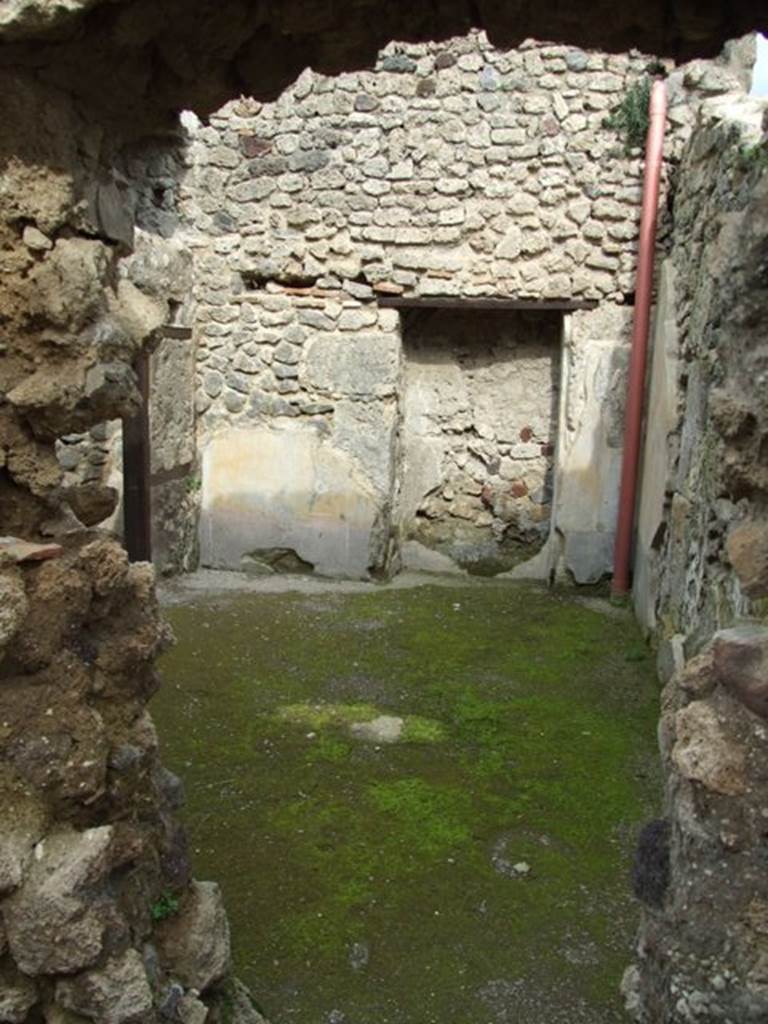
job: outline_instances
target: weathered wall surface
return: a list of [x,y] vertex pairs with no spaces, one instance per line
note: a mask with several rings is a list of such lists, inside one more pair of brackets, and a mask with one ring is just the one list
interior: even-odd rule
[[3,123],[0,183],[0,316],[4,332],[0,353],[0,652],[0,1018],[13,1024],[31,1021],[153,1022],[173,1014],[186,1023],[218,1020],[224,1002],[249,1022],[258,1019],[229,976],[229,931],[216,885],[192,882],[182,830],[174,818],[182,798],[178,781],[163,769],[147,704],[158,683],[153,661],[171,639],[158,614],[151,566],[130,565],[114,539],[85,528],[106,518],[117,496],[94,479],[69,482],[56,459],[55,444],[61,438],[93,430],[100,445],[107,435],[99,425],[136,412],[140,401],[131,364],[143,346],[157,342],[172,312],[168,276],[179,276],[159,249],[151,259],[140,242],[132,263],[127,258],[135,244],[133,195],[118,166],[119,127],[99,120],[58,89],[43,87],[33,75],[1,72],[0,117]]
[[659,640],[661,673],[671,677],[663,696],[660,744],[666,776],[665,819],[645,832],[638,859],[635,888],[646,904],[636,964],[624,980],[630,1006],[642,1022],[759,1021],[768,1016],[768,888],[765,870],[768,656],[765,603],[768,593],[768,418],[768,350],[764,328],[768,307],[765,272],[768,243],[768,161],[763,127],[764,102],[742,100],[739,104],[711,104],[685,152],[675,195],[672,256],[663,269],[651,380],[650,410],[640,526],[636,606]]
[[714,101],[702,111],[702,122],[686,151],[675,192],[672,256],[662,269],[661,302],[652,359],[646,487],[641,555],[647,577],[638,593],[641,618],[668,640],[677,634],[684,638],[689,656],[716,630],[749,611],[754,588],[739,582],[739,574],[748,570],[746,521],[763,516],[768,496],[765,474],[766,351],[760,327],[766,290],[761,275],[765,252],[766,183],[764,178],[765,158],[760,142],[763,104],[745,99],[739,102]]
[[[621,444],[621,396],[629,322],[624,298],[633,292],[642,161],[630,154],[602,121],[649,65],[643,55],[609,56],[531,42],[515,52],[496,50],[479,32],[442,45],[398,46],[384,50],[374,71],[328,78],[307,71],[274,104],[236,100],[192,133],[191,168],[180,188],[185,239],[195,253],[198,373],[198,436],[204,459],[201,532],[202,563],[236,568],[260,549],[290,547],[307,563],[318,564],[302,538],[328,532],[329,503],[318,500],[325,483],[303,479],[286,499],[278,530],[265,528],[257,475],[241,478],[218,434],[235,429],[240,440],[251,430],[254,444],[268,427],[272,457],[290,464],[298,449],[351,459],[343,503],[357,498],[367,506],[368,540],[356,532],[355,558],[336,543],[335,576],[390,568],[404,522],[395,509],[399,490],[413,502],[399,458],[415,457],[408,436],[409,347],[420,344],[413,326],[403,349],[403,323],[395,310],[376,307],[381,296],[593,300],[598,312],[576,316],[567,365],[567,405],[561,443],[559,519],[547,553],[534,564],[542,576],[559,563],[580,581],[597,580],[609,569]],[[502,569],[523,537],[532,555],[541,545],[548,501],[533,502],[529,494],[547,490],[518,472],[508,483],[527,494],[513,494],[497,471],[489,449],[507,442],[485,416],[477,443],[488,449],[460,488],[469,518],[440,512],[437,496],[425,518],[443,527],[422,530],[419,537],[441,548],[470,550],[472,530]],[[668,160],[677,158],[700,96],[741,85],[726,64],[699,64],[673,73]],[[533,404],[552,410],[557,404],[553,376],[547,373],[529,378]],[[497,401],[514,404],[516,385],[510,376],[506,396],[500,383]],[[553,444],[557,416],[551,416],[549,436],[534,439],[540,448]]]
[[[149,352],[149,382],[150,464],[152,499],[153,563],[160,572],[180,572],[197,564],[197,492],[199,485],[195,429],[195,351],[192,336],[192,260],[181,233],[178,212],[178,188],[184,172],[184,148],[178,130],[145,142],[131,144],[118,154],[115,174],[121,184],[126,218],[131,219],[130,254],[120,261],[117,273],[167,308],[166,321],[147,345]],[[70,434],[58,439],[55,447],[66,485],[91,484],[91,493],[102,493],[105,487],[113,488],[119,497],[112,513],[104,502],[97,508],[94,500],[92,525],[100,524],[121,537],[123,533],[122,481],[123,463],[122,426],[120,419],[98,424],[87,432]]]
[[562,318],[558,313],[472,312],[433,310],[404,318],[404,364],[396,520],[409,559],[413,541],[445,554],[472,571],[500,571],[534,555],[545,543],[549,532],[560,377]]
[[[79,531],[91,518],[81,492],[62,488],[54,440],[129,413],[138,405],[130,363],[172,315],[165,297],[138,285],[120,271],[132,241],[130,200],[113,151],[122,135],[159,127],[159,113],[177,108],[180,100],[216,105],[233,94],[252,68],[254,87],[276,91],[309,57],[319,55],[329,67],[370,56],[396,23],[420,36],[457,30],[470,20],[463,6],[452,5],[444,20],[421,5],[406,20],[373,19],[359,6],[353,25],[335,20],[342,6],[318,6],[309,20],[303,5],[273,7],[276,30],[267,30],[258,6],[208,4],[213,18],[190,18],[188,6],[31,2],[9,4],[16,42],[1,50],[0,310],[4,319],[0,360],[0,533],[63,541],[63,551],[46,565],[19,561],[24,552],[5,552],[0,566],[0,675],[5,693],[0,737],[0,1013],[13,1022],[157,1020],[160,1008],[189,1022],[220,1019],[227,932],[214,887],[186,884],[186,859],[170,810],[179,797],[175,783],[160,769],[145,702],[154,684],[153,658],[166,640],[153,604],[151,576],[145,567],[128,568],[116,545],[92,532]],[[689,668],[687,690],[698,699],[686,704],[673,690],[671,898],[645,945],[641,991],[651,1012],[672,1019],[765,1017],[762,787],[765,661],[759,635],[733,653],[733,637],[713,656],[717,683]],[[764,309],[764,191],[753,166],[754,190],[741,191],[749,176],[730,177],[728,147],[722,146],[723,172],[701,166],[705,186],[691,193],[691,211],[710,201],[707,174],[716,174],[722,210],[753,208],[754,220],[743,219],[718,288],[696,298],[711,303],[711,330],[696,331],[723,357],[725,387],[736,382],[739,401],[716,402],[712,391],[711,420],[718,426],[726,500],[739,505],[740,518],[728,534],[727,555],[738,572],[741,592],[758,601],[765,596],[763,404],[752,401],[764,382],[756,340]],[[691,8],[682,31],[679,17],[647,19],[670,26],[676,42],[715,35],[729,19],[710,6],[703,26]],[[151,913],[168,889],[182,891],[180,914],[159,925]],[[54,34],[28,47],[23,40],[48,24],[50,10],[62,14]],[[65,17],[72,10],[93,6],[93,17],[74,30]],[[605,8],[606,34],[622,39],[614,3]],[[694,216],[705,240],[720,217]],[[250,39],[241,69],[228,61]],[[696,526],[688,536],[700,549],[706,530]],[[190,47],[181,45],[180,25],[194,30]],[[668,607],[692,609],[670,589]],[[591,19],[573,13],[580,39]],[[701,466],[702,479],[717,480],[710,463]],[[711,369],[707,348],[691,350]],[[253,1013],[236,1000],[236,1011],[253,1020]],[[90,92],[101,113],[81,101]],[[686,423],[698,423],[693,400]],[[696,260],[684,277],[695,282]],[[687,898],[696,915],[687,923]],[[696,939],[711,934],[707,950]]]

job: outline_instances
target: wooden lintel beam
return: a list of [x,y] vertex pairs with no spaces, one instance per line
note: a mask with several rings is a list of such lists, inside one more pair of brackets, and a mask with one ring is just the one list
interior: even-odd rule
[[598,304],[597,300],[556,299],[550,300],[514,299],[503,297],[459,297],[379,296],[377,302],[382,307],[404,310],[433,309],[444,309],[489,311],[493,310],[508,311],[524,310],[544,312],[548,311],[565,312],[595,309]]

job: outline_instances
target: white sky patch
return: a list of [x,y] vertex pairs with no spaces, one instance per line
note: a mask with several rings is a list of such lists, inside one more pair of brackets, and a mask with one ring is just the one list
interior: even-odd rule
[[758,34],[757,39],[757,52],[756,59],[753,71],[753,79],[751,91],[751,96],[768,97],[768,40],[765,36]]

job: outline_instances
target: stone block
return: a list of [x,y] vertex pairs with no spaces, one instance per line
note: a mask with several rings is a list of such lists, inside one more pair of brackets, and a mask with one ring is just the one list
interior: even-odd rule
[[768,627],[755,624],[745,624],[719,631],[715,636],[713,645],[714,671],[718,681],[752,711],[763,718],[768,718]]
[[713,792],[734,796],[746,792],[746,780],[744,751],[737,741],[729,734],[712,706],[704,701],[694,701],[679,711],[675,717],[676,742],[672,750],[672,761],[683,776],[701,784]]
[[107,922],[104,903],[94,899],[94,893],[105,880],[110,867],[110,847],[113,831],[109,825],[80,832],[65,829],[49,836],[38,845],[31,867],[22,885],[4,904],[4,913],[9,945],[14,959],[23,972],[30,975],[74,972],[89,967],[101,954]]
[[155,940],[162,965],[171,977],[181,982],[186,988],[204,992],[228,974],[231,957],[229,927],[219,887],[215,882],[192,882],[190,890],[182,898],[178,912],[159,924],[155,932]]
[[34,981],[17,970],[8,958],[0,960],[0,1019],[6,1024],[23,1024],[27,1019],[27,1014],[38,1001],[39,997],[37,986]]
[[727,550],[728,556],[739,580],[743,593],[752,598],[762,598],[768,596],[768,522],[751,519],[734,526],[727,539]]
[[56,1000],[64,1008],[104,1024],[127,1024],[140,1019],[153,1008],[153,997],[142,958],[136,950],[129,949],[122,954],[111,958],[97,968],[76,975],[70,979],[59,980],[55,987]]
[[[28,603],[22,575],[18,570],[9,565],[5,570],[0,570],[0,654],[12,639],[26,617],[28,609]],[[2,547],[0,547],[0,565],[2,565]]]
[[362,398],[380,398],[395,394],[397,386],[399,367],[399,356],[397,339],[393,335],[381,334],[359,334],[352,337],[330,334],[316,336],[307,346],[302,380],[305,385],[328,394]]

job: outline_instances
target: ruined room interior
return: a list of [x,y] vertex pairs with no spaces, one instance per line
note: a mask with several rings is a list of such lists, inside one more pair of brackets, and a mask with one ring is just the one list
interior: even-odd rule
[[[0,4],[0,262],[0,1020],[15,1024],[438,1024],[676,1024],[763,1021],[768,1015],[768,892],[764,868],[768,693],[765,273],[768,202],[765,100],[749,95],[757,32],[768,28],[765,3],[696,5],[664,0],[638,15],[607,5],[517,7],[447,0],[432,6],[187,0],[13,0]],[[664,127],[654,198],[650,140]]]

